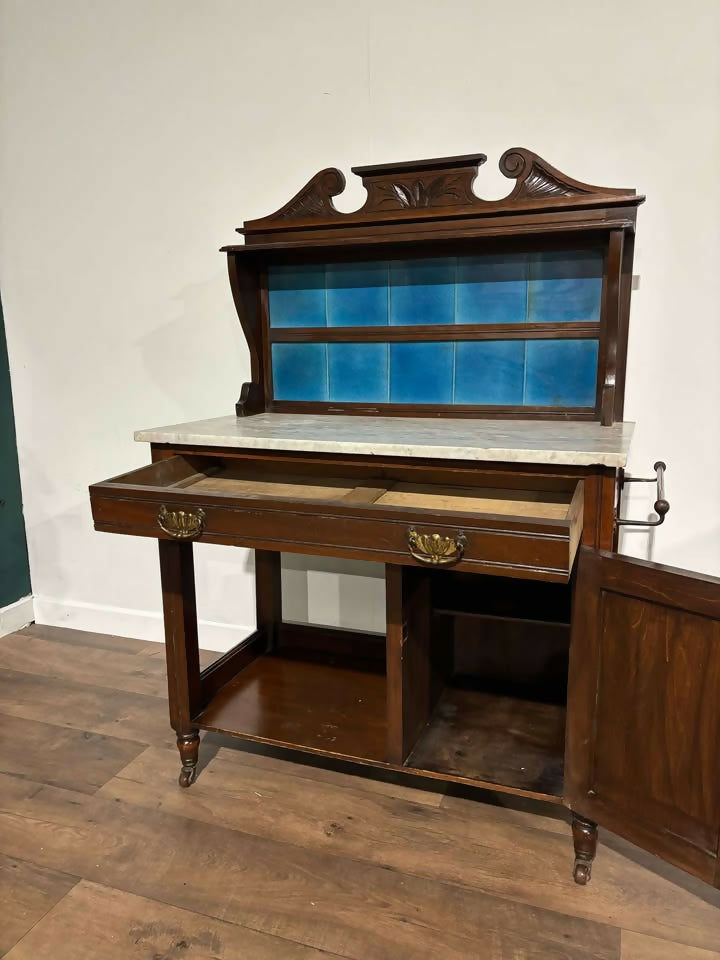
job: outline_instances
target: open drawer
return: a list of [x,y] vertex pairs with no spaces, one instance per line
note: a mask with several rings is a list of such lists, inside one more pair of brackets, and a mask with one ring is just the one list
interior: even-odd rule
[[411,483],[383,475],[382,479],[368,477],[327,477],[320,471],[305,475],[262,469],[239,458],[175,456],[90,487],[93,516],[97,531],[238,545],[258,549],[344,557],[397,564],[417,565],[567,582],[581,534],[583,515],[583,482],[558,478],[542,489],[499,489],[481,485],[463,486]]

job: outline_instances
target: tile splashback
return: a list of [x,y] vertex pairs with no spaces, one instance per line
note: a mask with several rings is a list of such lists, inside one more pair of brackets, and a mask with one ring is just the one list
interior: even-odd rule
[[273,343],[272,348],[274,395],[276,400],[419,404],[457,404],[505,406],[593,407],[595,402],[598,350],[598,341],[589,339],[553,340],[424,341],[353,343]]
[[335,402],[362,402],[385,403],[389,401],[388,346],[383,343],[334,343],[327,344],[329,385],[329,400]]
[[456,262],[454,258],[422,259],[391,262],[389,272],[390,323],[394,325],[441,324],[451,324],[455,322],[455,312]]
[[[599,322],[601,309],[603,258],[601,251],[536,253],[270,267],[268,278],[270,323],[272,327],[365,327],[472,324]],[[594,407],[595,403],[599,340],[575,338],[568,329],[568,339],[503,339],[463,341],[426,341],[418,330],[418,340],[390,342],[273,342],[272,347],[273,384],[275,400],[346,403],[459,404],[490,406]]]
[[[326,268],[326,279],[327,299],[326,306],[327,326],[375,326],[388,324],[389,308],[388,263],[384,262],[376,263],[359,263],[329,264]],[[269,312],[272,319],[272,304]]]
[[272,350],[273,387],[275,399],[291,401],[325,401],[329,400],[328,377],[327,344],[321,343],[273,343]]
[[318,327],[327,325],[326,296],[326,278],[324,266],[286,265],[270,269],[268,277],[269,310],[272,327]]
[[309,265],[271,265],[268,275],[270,324],[274,327],[311,327],[520,323],[599,321],[601,300],[603,259],[601,251],[492,255]]
[[454,344],[450,342],[395,342],[390,344],[390,402],[404,404],[453,404],[454,357]]

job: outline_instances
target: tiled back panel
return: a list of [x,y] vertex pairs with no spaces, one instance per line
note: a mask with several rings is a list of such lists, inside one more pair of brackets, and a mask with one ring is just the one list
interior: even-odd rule
[[436,324],[534,323],[599,320],[603,262],[601,252],[575,252],[389,261],[363,263],[271,266],[269,272],[270,323],[274,327],[319,327]]
[[422,404],[467,404],[471,405],[593,407],[595,402],[598,341],[593,339],[511,340],[369,343],[272,343],[274,396],[276,400],[299,401]]
[[[271,267],[268,275],[270,324],[272,328],[572,322],[599,322],[603,261],[601,253],[572,252],[556,253]],[[292,401],[567,406],[595,406],[598,340],[497,340],[480,341],[303,343],[278,341],[272,344],[274,399]]]

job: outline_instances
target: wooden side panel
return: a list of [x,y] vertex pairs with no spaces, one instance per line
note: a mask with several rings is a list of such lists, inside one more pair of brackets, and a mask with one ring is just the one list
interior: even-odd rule
[[616,422],[622,421],[624,413],[624,402],[630,307],[632,288],[634,251],[635,239],[634,233],[627,231],[624,237],[620,294],[620,306],[618,322],[618,330],[616,360],[616,378],[614,418]]
[[257,630],[211,663],[200,675],[201,701],[203,710],[221,689],[263,652],[266,646],[266,637],[262,631]]
[[264,339],[261,328],[264,309],[266,305],[264,287],[256,266],[240,259],[238,256],[228,253],[228,272],[234,302],[248,347],[250,360],[251,381],[243,384],[236,408],[237,416],[249,416],[263,412],[265,408],[265,370],[263,354],[264,346]]
[[604,304],[604,319],[599,351],[599,385],[601,392],[601,421],[603,425],[611,425],[614,421],[614,412],[616,404],[617,360],[617,353],[619,330],[621,322],[621,275],[623,260],[623,248],[625,231],[621,229],[611,230],[609,237]]
[[583,548],[580,557],[573,618],[568,695],[568,730],[566,764],[566,801],[578,813],[601,824],[710,883],[716,882],[720,834],[720,580]]
[[614,544],[617,471],[613,468],[598,468],[598,472],[585,478],[584,483],[584,512],[582,542],[585,546],[606,550],[613,549]]

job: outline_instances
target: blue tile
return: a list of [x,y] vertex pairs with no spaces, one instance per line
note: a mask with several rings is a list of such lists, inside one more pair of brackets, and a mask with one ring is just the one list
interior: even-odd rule
[[458,258],[456,315],[455,322],[461,324],[476,323],[523,323],[527,320],[528,260],[526,255],[507,255],[501,256],[467,257]]
[[598,340],[531,340],[527,341],[525,400],[525,405],[558,406],[579,406],[594,407],[596,398],[596,386],[598,355]]
[[425,324],[450,324],[454,322],[455,288],[455,258],[449,258],[390,262],[390,323],[394,325]]
[[269,267],[268,274],[269,306],[270,323],[271,327],[314,327],[327,325],[326,306],[325,269],[324,265],[278,265]]
[[454,344],[449,342],[395,342],[390,345],[390,401],[394,403],[423,403],[452,404],[453,389]]
[[329,400],[335,402],[366,402],[375,403],[388,402],[388,345],[384,343],[347,343],[336,342],[328,344],[329,387]]
[[525,347],[525,340],[507,340],[503,341],[460,341],[456,346],[454,403],[461,404],[504,405],[523,405],[523,394]]
[[327,269],[327,309],[329,326],[369,326],[388,325],[388,266],[387,262],[328,264]]
[[530,278],[528,296],[528,322],[563,322],[576,321],[599,322],[602,287],[603,258],[601,253],[579,251],[542,254],[533,258],[530,267]]
[[276,400],[310,401],[328,401],[327,344],[321,343],[280,343],[272,343],[273,391]]

